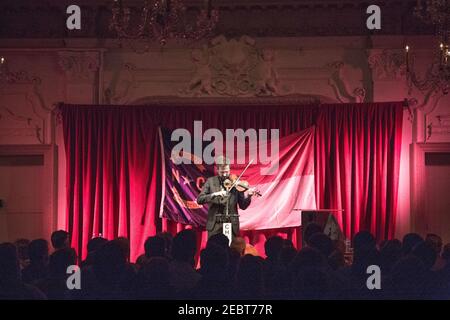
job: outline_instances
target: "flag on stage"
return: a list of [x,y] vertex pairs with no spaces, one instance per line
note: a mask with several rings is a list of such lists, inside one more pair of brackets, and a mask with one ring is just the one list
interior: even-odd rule
[[[251,205],[245,210],[239,210],[240,218],[240,226],[242,230],[258,230],[299,226],[301,222],[300,212],[293,208],[310,209],[316,209],[314,182],[314,127],[278,139],[278,154],[277,161],[263,163],[256,158],[241,178],[260,191],[262,197],[253,197]],[[177,222],[202,228],[206,225],[207,211],[207,205],[200,205],[196,203],[196,199],[201,190],[202,185],[208,177],[215,175],[215,168],[213,164],[197,163],[201,156],[184,150],[179,156],[189,161],[185,163],[176,164],[173,158],[172,150],[178,141],[171,141],[172,130],[160,128],[160,139],[162,155],[163,198],[160,210],[160,216]],[[252,150],[263,145],[269,150],[275,141],[269,140],[262,144],[245,146],[245,153],[235,152],[235,158],[231,160],[231,173],[239,175],[250,160],[248,155],[261,155],[260,150]]]

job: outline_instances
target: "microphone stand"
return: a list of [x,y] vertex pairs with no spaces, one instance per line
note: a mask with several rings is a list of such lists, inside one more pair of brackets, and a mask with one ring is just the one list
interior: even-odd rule
[[[238,177],[234,182],[230,188],[225,188],[226,193],[225,196],[226,197],[225,202],[225,217],[221,219],[223,233],[227,236],[229,240],[229,244],[231,244],[233,233],[232,228],[233,230],[233,222],[234,218],[232,217],[238,217],[238,214],[231,216],[229,214],[229,207],[230,193],[233,187],[235,187],[244,173],[248,168],[253,161],[253,159],[252,159]],[[224,227],[225,223],[227,227],[227,231],[225,231]],[[227,235],[229,231],[232,234]]]
[[247,165],[234,182],[230,188],[226,189],[226,205],[225,214],[228,218],[229,212],[229,207],[228,209],[229,203],[229,195],[231,190],[239,183],[240,179],[245,172],[252,163],[253,162],[253,158]]

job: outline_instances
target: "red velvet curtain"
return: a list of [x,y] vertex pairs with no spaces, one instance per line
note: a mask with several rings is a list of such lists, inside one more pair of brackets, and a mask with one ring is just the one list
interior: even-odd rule
[[[66,214],[67,228],[72,235],[72,244],[84,259],[88,240],[100,234],[109,239],[119,236],[130,238],[132,260],[142,253],[145,239],[159,231],[177,232],[186,227],[158,218],[158,212],[161,196],[161,160],[157,132],[158,126],[192,129],[194,120],[203,120],[203,129],[250,128],[279,129],[282,136],[316,125],[315,148],[315,164],[316,196],[319,208],[341,208],[346,211],[338,218],[347,237],[361,229],[371,230],[380,239],[392,236],[394,231],[403,109],[401,103],[376,103],[368,104],[304,105],[300,106],[252,105],[213,106],[175,105],[159,104],[144,106],[101,106],[61,105],[66,156]],[[265,232],[249,232],[245,235],[263,254],[262,245],[266,237],[280,233],[298,243],[300,239],[296,228],[285,230],[269,230]],[[204,233],[199,229],[199,247],[205,243]]]
[[397,200],[402,131],[403,108],[401,103],[371,103],[369,104],[350,104],[321,106],[317,121],[315,141],[315,171],[316,201],[319,208],[333,208],[345,210],[336,215],[346,237],[350,240],[352,235],[362,230],[370,231],[379,240],[394,237]]

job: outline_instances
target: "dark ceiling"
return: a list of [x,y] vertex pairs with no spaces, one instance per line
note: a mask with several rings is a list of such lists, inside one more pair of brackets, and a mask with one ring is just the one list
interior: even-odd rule
[[[433,34],[434,30],[433,26],[425,25],[412,16],[412,9],[417,1],[361,1],[357,0],[349,1],[323,0],[282,0],[278,1],[258,0],[235,1],[231,0],[213,0],[213,6],[220,9],[220,21],[215,33],[230,36],[247,35],[255,37],[334,36],[348,36],[373,34],[386,35],[394,35]],[[109,28],[112,0],[82,0],[78,1],[56,0],[0,0],[0,38],[114,38],[115,34]],[[69,31],[65,26],[68,15],[66,11],[67,6],[75,3],[81,6],[82,18],[82,30]],[[366,20],[368,16],[366,9],[369,5],[375,3],[381,7],[381,30],[370,31],[366,27]],[[138,17],[144,0],[122,0],[128,5],[134,8],[133,13]],[[205,1],[187,1],[188,12],[194,14]]]

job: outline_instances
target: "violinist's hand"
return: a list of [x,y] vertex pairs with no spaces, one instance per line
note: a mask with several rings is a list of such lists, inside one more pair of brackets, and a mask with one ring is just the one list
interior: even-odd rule
[[255,188],[249,188],[247,191],[247,195],[251,197],[252,196],[255,194]]
[[213,197],[224,197],[226,195],[226,191],[224,190],[216,192],[215,192],[210,195]]

